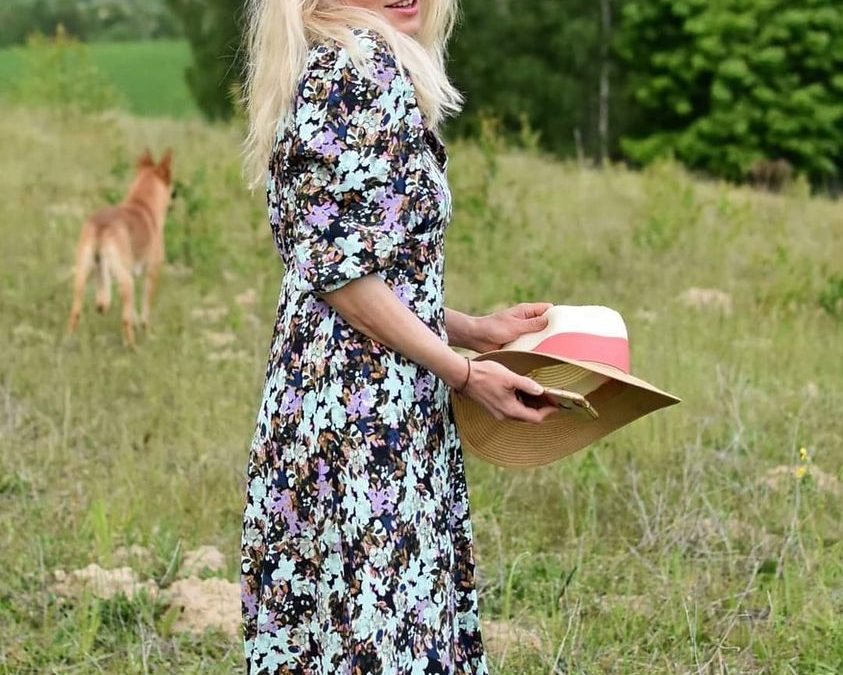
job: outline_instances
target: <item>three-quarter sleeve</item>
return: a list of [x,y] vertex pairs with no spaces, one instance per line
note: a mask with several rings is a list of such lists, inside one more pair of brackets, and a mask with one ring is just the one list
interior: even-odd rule
[[383,39],[366,32],[359,41],[371,67],[372,78],[366,76],[355,66],[346,48],[339,46],[319,46],[300,85],[294,118],[296,141],[293,146],[293,160],[298,163],[294,200],[294,218],[288,250],[300,288],[320,294],[335,290],[352,280],[368,274],[380,272],[392,265],[406,234],[411,211],[410,177],[415,165],[412,115],[418,115],[409,78],[398,69],[393,55]]

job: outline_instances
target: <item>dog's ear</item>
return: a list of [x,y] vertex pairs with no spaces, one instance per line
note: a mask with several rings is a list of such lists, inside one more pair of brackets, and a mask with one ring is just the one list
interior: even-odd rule
[[138,160],[138,166],[141,167],[153,166],[154,162],[151,155],[150,150],[147,148]]
[[158,166],[159,174],[169,183],[171,179],[172,171],[171,172],[172,164],[172,158],[173,154],[171,149],[169,147],[165,153]]

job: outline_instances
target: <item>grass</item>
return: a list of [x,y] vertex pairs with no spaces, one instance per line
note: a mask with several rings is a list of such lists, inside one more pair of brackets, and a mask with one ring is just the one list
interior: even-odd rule
[[[126,103],[128,111],[139,116],[165,116],[185,119],[199,114],[187,86],[184,73],[191,60],[189,45],[183,40],[158,40],[138,42],[93,43],[86,45],[92,62],[106,77]],[[0,49],[0,93],[13,87],[20,76],[24,61],[22,47]]]
[[[533,153],[454,143],[451,147],[455,211],[447,242],[447,304],[477,314],[523,300],[612,305],[630,324],[634,371],[684,398],[684,404],[646,418],[572,457],[545,468],[509,473],[467,458],[482,602],[493,673],[838,673],[843,667],[843,579],[841,529],[843,326],[833,310],[843,250],[841,205],[795,189],[786,197],[698,181],[668,164],[638,174],[614,167],[601,173],[547,160]],[[239,175],[237,130],[189,121],[140,119],[114,114],[90,119],[5,108],[2,117],[0,333],[0,672],[227,673],[241,669],[240,646],[215,633],[198,638],[172,634],[161,604],[146,599],[60,603],[50,591],[51,570],[112,564],[115,548],[138,542],[155,554],[137,572],[161,581],[177,549],[213,543],[229,555],[228,578],[236,580],[246,452],[258,404],[281,271],[269,234],[262,196],[245,193]],[[175,148],[175,172],[184,187],[167,225],[169,261],[153,311],[153,330],[133,353],[120,346],[119,312],[97,317],[89,302],[78,337],[65,339],[73,248],[84,214],[123,193],[134,156],[145,146]],[[732,312],[688,306],[678,298],[689,287],[717,288],[731,296]],[[794,475],[804,446],[811,457],[804,478]],[[254,290],[254,306],[241,296]]]

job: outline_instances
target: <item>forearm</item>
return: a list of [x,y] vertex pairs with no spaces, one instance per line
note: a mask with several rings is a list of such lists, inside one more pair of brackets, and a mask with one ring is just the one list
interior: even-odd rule
[[409,359],[427,368],[452,387],[458,387],[464,382],[468,367],[464,358],[455,352],[415,314],[403,304],[378,275],[369,275],[348,283],[336,290],[322,296],[351,326],[375,340],[393,349]]
[[477,318],[446,307],[445,314],[446,331],[448,336],[448,341],[451,346],[470,349],[477,351],[476,347],[478,330],[477,323]]

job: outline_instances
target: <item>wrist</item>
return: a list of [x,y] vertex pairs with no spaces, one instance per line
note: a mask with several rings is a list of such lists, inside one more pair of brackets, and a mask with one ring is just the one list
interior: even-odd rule
[[461,346],[476,352],[484,352],[488,339],[488,332],[486,324],[488,320],[488,316],[467,316],[465,322],[464,344]]
[[446,327],[449,345],[453,347],[470,349],[474,351],[482,351],[484,327],[486,317],[476,317],[451,309],[446,309]]
[[486,317],[482,316],[469,316],[467,322],[467,348],[480,352],[483,349],[479,346],[482,340],[484,330],[483,327],[485,323]]
[[451,388],[455,390],[462,391],[466,386],[470,370],[470,365],[468,358],[452,351],[453,356],[449,358],[448,362],[440,375],[441,379]]

